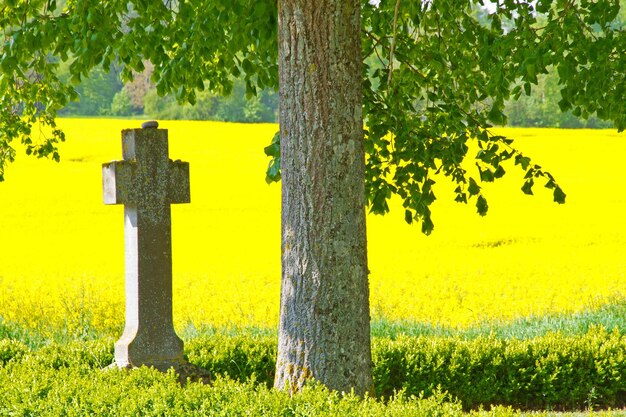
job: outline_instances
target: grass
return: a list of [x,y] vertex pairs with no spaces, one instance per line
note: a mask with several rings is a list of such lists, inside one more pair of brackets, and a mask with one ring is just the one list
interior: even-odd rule
[[[626,332],[626,304],[621,302],[607,304],[596,310],[588,310],[570,314],[554,314],[538,317],[525,317],[510,322],[480,323],[461,329],[451,327],[437,326],[416,322],[402,321],[374,320],[371,325],[372,337],[377,338],[385,337],[393,339],[403,336],[420,337],[460,337],[467,340],[489,336],[505,340],[516,339],[525,340],[540,337],[557,332],[566,336],[584,335],[593,327],[600,326],[609,330],[617,329],[622,333]],[[84,329],[83,333],[71,333],[65,328],[34,329],[15,322],[6,322],[0,318],[0,338],[19,340],[31,348],[39,348],[50,343],[66,344],[76,340],[95,340],[108,337],[115,338],[121,334],[122,326],[106,332],[91,328]],[[201,337],[210,337],[216,335],[236,336],[245,335],[252,336],[274,337],[278,334],[275,327],[244,326],[240,327],[219,327],[211,325],[195,326],[191,324],[177,331],[184,340],[191,340]]]
[[626,331],[626,303],[619,301],[613,303],[609,302],[596,309],[585,310],[572,313],[553,313],[541,316],[532,316],[519,318],[511,321],[478,323],[466,328],[461,328],[437,326],[415,322],[404,322],[381,320],[372,322],[372,334],[376,337],[387,337],[394,338],[399,335],[420,336],[460,336],[467,339],[488,336],[492,336],[502,339],[529,339],[544,336],[550,333],[558,332],[564,335],[579,335],[587,333],[593,326],[601,326],[609,330],[617,328],[622,332]]
[[[459,337],[469,340],[482,337],[493,337],[506,340],[515,339],[525,340],[545,336],[551,333],[559,333],[565,336],[574,336],[586,334],[590,329],[599,326],[609,330],[617,329],[622,333],[626,333],[626,303],[622,302],[607,303],[596,310],[585,310],[570,314],[564,313],[551,314],[538,317],[526,317],[507,322],[483,322],[461,329],[453,327],[435,326],[418,322],[382,320],[374,320],[371,325],[372,337],[396,339],[401,336],[423,337]],[[8,322],[0,318],[0,339],[10,339],[19,340],[31,348],[36,349],[51,343],[66,344],[78,340],[96,340],[104,338],[116,338],[121,334],[122,326],[106,331],[86,327],[81,333],[69,332],[67,328],[52,327],[40,329],[35,329],[16,322]],[[208,324],[196,327],[191,322],[177,332],[185,341],[218,335],[223,336],[275,337],[277,332],[275,327],[256,326],[220,327]]]

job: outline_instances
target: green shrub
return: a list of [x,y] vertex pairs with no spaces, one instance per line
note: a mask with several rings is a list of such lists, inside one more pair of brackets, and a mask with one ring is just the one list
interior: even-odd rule
[[2,339],[0,342],[0,365],[3,366],[12,360],[19,360],[27,353],[29,349],[25,344],[21,342],[16,340],[6,339]]
[[273,384],[276,356],[276,338],[265,336],[231,336],[215,335],[210,337],[202,337],[191,340],[185,344],[186,355],[189,361],[210,371],[212,375],[218,375],[242,381],[246,381],[251,378],[255,379],[257,383],[263,384],[269,387]]
[[[331,392],[319,385],[306,386],[301,393],[294,396],[249,382],[242,383],[228,379],[218,378],[209,386],[195,383],[180,386],[174,373],[162,374],[152,369],[142,368],[131,371],[118,370],[86,372],[72,367],[55,370],[40,365],[33,367],[14,367],[10,370],[0,368],[0,415],[73,416],[93,415],[99,416],[238,416],[383,417],[433,417],[444,416],[459,417],[463,415],[460,404],[448,401],[448,397],[440,394],[424,400],[400,394],[386,402],[370,398],[365,399]],[[501,409],[491,415],[503,417],[513,415],[510,410]]]
[[130,95],[127,90],[123,89],[116,93],[113,97],[111,104],[110,114],[114,116],[130,116],[137,113],[137,112],[133,105]]
[[[420,337],[374,338],[373,350],[375,390],[378,397],[391,398],[396,391],[405,390],[408,395],[431,395],[441,389],[459,400],[466,410],[498,404],[528,409],[583,409],[591,407],[622,407],[626,405],[626,339],[617,331],[609,333],[599,326],[582,335],[574,336],[555,333],[527,340],[503,339],[488,335],[470,339],[458,337]],[[214,374],[245,381],[252,377],[259,383],[270,387],[273,380],[276,351],[275,336],[215,336],[192,339],[185,346],[190,361],[209,370]]]
[[[459,403],[449,401],[446,395],[439,393],[427,399],[419,399],[401,393],[384,402],[370,398],[364,400],[351,395],[342,395],[315,384],[308,385],[299,395],[291,396],[287,392],[276,391],[253,381],[241,382],[219,376],[209,385],[190,383],[181,386],[174,372],[163,373],[144,367],[132,370],[100,369],[112,359],[110,341],[53,345],[26,353],[0,367],[0,416],[81,416],[85,415],[136,416],[303,416],[349,417],[353,416],[390,417],[462,416],[462,409]],[[231,343],[224,339],[224,351],[270,352],[272,348],[259,351],[251,341]],[[208,350],[198,349],[200,359],[204,355],[206,365],[219,364],[225,357],[238,358],[233,354],[211,354]],[[198,347],[208,343],[220,347],[216,340],[198,341]],[[4,340],[2,346],[19,344]],[[510,410],[503,410],[502,416],[510,415]],[[269,339],[260,344],[270,346]]]
[[395,340],[387,339],[375,339],[373,348],[374,364],[374,377],[377,395],[385,397],[392,395],[397,389],[405,389],[408,394],[424,393],[430,395],[439,389],[449,392],[453,397],[458,398],[466,409],[495,404],[501,404],[528,409],[582,409],[590,406],[603,407],[623,407],[626,403],[626,340],[619,332],[607,333],[603,328],[595,328],[583,336],[568,337],[555,333],[540,338],[525,340],[506,340],[484,337],[468,340],[452,337],[445,338],[401,337]]
[[31,350],[29,354],[24,356],[22,360],[30,366],[56,370],[67,368],[102,369],[113,363],[113,341],[109,339],[104,340],[92,341],[78,341],[65,344],[51,344],[36,350]]
[[[456,415],[461,410],[487,408],[497,405],[526,409],[551,409],[556,410],[619,407],[626,407],[626,338],[617,331],[608,332],[601,328],[594,328],[584,335],[574,336],[555,333],[527,340],[505,339],[489,336],[467,339],[459,337],[401,336],[395,338],[374,338],[373,351],[376,397],[388,405],[372,400],[363,401],[350,397],[342,397],[311,386],[304,393],[293,398],[270,389],[273,381],[276,346],[276,336],[243,334],[238,336],[216,335],[198,337],[186,342],[185,349],[189,361],[210,371],[217,381],[211,388],[192,383],[184,387],[177,386],[175,377],[144,369],[128,372],[100,370],[113,362],[113,339],[48,345],[40,348],[29,348],[21,342],[9,339],[0,340],[0,415],[60,415],[62,410],[74,410],[74,414],[177,415],[316,415],[437,415],[434,409],[446,409],[445,415]],[[494,408],[493,415],[511,415],[509,408]],[[423,401],[414,400],[422,395],[433,400]],[[458,403],[441,399],[454,398]]]

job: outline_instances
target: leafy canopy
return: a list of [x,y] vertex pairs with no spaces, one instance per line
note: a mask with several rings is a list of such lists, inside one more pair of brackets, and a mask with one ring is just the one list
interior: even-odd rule
[[[442,173],[456,183],[456,202],[474,202],[480,215],[486,214],[489,206],[480,186],[504,176],[503,161],[512,160],[526,173],[521,191],[531,195],[536,181],[552,190],[555,202],[563,203],[566,196],[552,176],[514,148],[512,139],[492,133],[489,128],[506,123],[504,101],[530,93],[539,76],[554,68],[558,72],[561,98],[559,107],[583,118],[592,115],[614,122],[620,132],[626,127],[626,45],[619,0],[540,0],[536,1],[506,0],[485,4],[480,0],[381,0],[377,6],[364,0],[362,13],[364,70],[363,81],[366,153],[366,188],[371,211],[386,214],[390,197],[397,194],[403,202],[407,222],[420,221],[425,234],[433,230],[430,205],[435,199],[433,187],[437,173]],[[146,60],[155,65],[152,79],[161,95],[174,92],[179,101],[194,103],[197,90],[228,94],[236,77],[244,78],[248,96],[254,96],[258,88],[277,88],[277,9],[276,0],[166,0],[159,2],[144,0],[66,0],[6,0],[0,8],[0,26],[4,34],[0,48],[0,180],[15,154],[10,142],[17,139],[27,145],[27,153],[59,159],[55,144],[65,138],[54,122],[57,111],[78,98],[72,85],[59,79],[56,72],[60,62],[70,62],[71,81],[76,85],[97,65],[107,70],[113,61],[123,64],[122,79],[132,79],[132,71],[141,71]],[[275,137],[265,151],[272,157],[267,174],[268,181],[280,179],[280,137]],[[33,135],[32,127],[37,121],[50,128],[48,136]],[[475,169],[462,162],[474,158]]]

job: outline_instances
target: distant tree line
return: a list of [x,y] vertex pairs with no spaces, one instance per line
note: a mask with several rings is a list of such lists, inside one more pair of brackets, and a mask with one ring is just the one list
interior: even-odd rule
[[538,82],[529,95],[522,94],[517,100],[509,100],[506,104],[506,112],[509,126],[531,127],[587,128],[613,128],[613,123],[598,119],[595,115],[591,116],[584,114],[573,114],[572,111],[562,112],[559,105],[561,98],[557,73],[551,72],[547,74],[538,75]]
[[[255,95],[247,94],[245,82],[240,79],[233,80],[233,88],[231,93],[225,97],[205,92],[198,92],[195,105],[180,105],[174,95],[158,96],[156,89],[150,79],[152,68],[146,63],[146,70],[140,74],[135,74],[133,81],[123,84],[120,79],[120,68],[113,63],[108,73],[98,66],[93,70],[88,78],[84,80],[76,88],[80,100],[69,105],[61,113],[67,116],[107,116],[124,117],[144,115],[151,118],[164,119],[213,120],[236,122],[277,122],[278,96],[274,90],[262,90]],[[564,113],[559,108],[560,95],[557,75],[553,73],[538,76],[538,82],[529,95],[522,94],[517,100],[511,99],[506,106],[508,125],[525,127],[604,128],[612,127],[612,123],[569,111]],[[61,68],[62,75],[69,77],[69,64]]]
[[[108,72],[97,66],[76,88],[80,101],[73,102],[60,113],[66,116],[109,116],[124,117],[144,115],[151,118],[164,119],[214,120],[234,122],[277,122],[278,96],[274,90],[263,90],[253,94],[246,90],[245,82],[241,79],[234,79],[230,94],[222,96],[206,92],[197,92],[195,105],[180,105],[173,94],[162,97],[158,96],[155,85],[150,81],[152,66],[147,62],[145,71],[134,75],[133,80],[125,84],[121,82],[120,76],[121,68],[112,63]],[[60,68],[62,78],[70,79],[69,65],[65,65]]]
[[[133,81],[123,84],[120,77],[121,67],[112,63],[108,72],[97,66],[76,88],[80,100],[67,106],[61,114],[69,116],[115,116],[119,117],[144,116],[160,119],[214,120],[238,122],[276,122],[278,113],[278,96],[274,90],[264,90],[253,94],[247,89],[244,79],[234,79],[231,94],[222,96],[206,92],[197,92],[195,105],[180,105],[173,94],[160,97],[157,93],[155,85],[150,81],[153,69],[147,61],[143,73],[135,74]],[[585,114],[573,114],[572,111],[562,112],[559,104],[561,97],[557,74],[553,70],[547,74],[537,74],[537,83],[529,94],[523,93],[518,97],[507,102],[505,110],[508,126],[533,127],[590,128],[611,128],[613,124]],[[623,27],[626,23],[626,0],[619,0],[621,8],[614,25]],[[490,24],[487,9],[479,7],[474,10],[475,17],[486,25]],[[69,64],[65,64],[60,67],[61,74],[66,80],[70,78]],[[513,26],[513,22],[504,21],[502,27]],[[65,0],[59,0],[61,7],[65,4]],[[376,63],[370,63],[373,68]]]

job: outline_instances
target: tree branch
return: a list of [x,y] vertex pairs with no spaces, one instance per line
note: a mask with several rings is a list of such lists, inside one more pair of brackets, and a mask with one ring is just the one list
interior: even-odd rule
[[387,84],[389,86],[391,82],[392,78],[393,67],[394,53],[396,43],[397,29],[397,22],[400,3],[401,0],[397,0],[395,5],[393,25],[393,33],[392,40],[390,48],[389,67],[388,77]]

